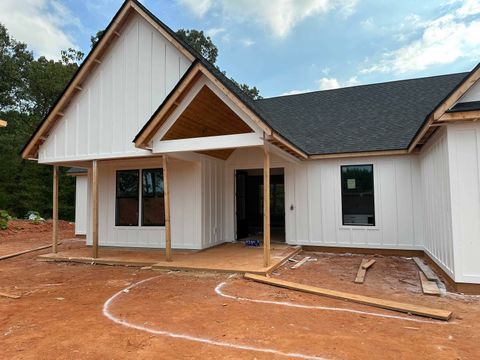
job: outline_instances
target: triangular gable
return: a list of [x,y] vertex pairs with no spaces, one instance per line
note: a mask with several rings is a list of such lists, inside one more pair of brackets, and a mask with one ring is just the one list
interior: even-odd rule
[[82,84],[88,79],[89,75],[95,67],[102,63],[102,59],[109,48],[121,34],[122,28],[133,13],[138,14],[157,30],[159,31],[164,38],[191,62],[195,60],[195,56],[191,50],[177,38],[171,29],[170,29],[156,18],[136,0],[126,0],[116,14],[106,29],[103,36],[90,52],[47,115],[40,124],[27,143],[22,150],[22,155],[23,159],[36,158],[39,147],[46,138],[49,132],[63,116],[65,110],[78,92],[82,90]]
[[[408,148],[408,152],[412,152],[416,147],[425,144],[438,127],[438,125],[444,124],[445,122],[461,120],[462,121],[475,119],[475,117],[464,116],[463,112],[451,112],[451,110],[454,106],[480,79],[480,62],[452,91],[443,101],[439,103],[435,109],[430,113],[421,129],[420,129]],[[476,115],[480,117],[480,112]]]

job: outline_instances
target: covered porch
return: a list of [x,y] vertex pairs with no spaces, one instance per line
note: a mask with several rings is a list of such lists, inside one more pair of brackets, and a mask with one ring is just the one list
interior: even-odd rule
[[93,257],[91,248],[83,246],[77,246],[67,249],[62,249],[54,253],[45,254],[38,257],[39,261],[85,263],[86,264],[115,265],[142,267],[150,266],[155,270],[211,271],[216,272],[248,272],[260,274],[266,274],[271,272],[300,251],[301,247],[294,247],[283,244],[272,244],[270,249],[271,261],[270,265],[263,267],[263,249],[259,247],[249,247],[241,243],[225,243],[208,249],[195,251],[182,250],[176,251],[173,261],[166,261],[165,250],[131,249],[106,247],[100,249],[99,257]]

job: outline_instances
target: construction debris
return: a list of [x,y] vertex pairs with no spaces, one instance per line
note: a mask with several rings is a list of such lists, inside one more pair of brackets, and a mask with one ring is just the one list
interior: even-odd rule
[[291,267],[291,269],[296,269],[303,265],[304,264],[308,261],[309,261],[310,257],[311,256],[307,256],[305,257],[301,260]]
[[403,303],[360,295],[331,290],[302,284],[287,281],[279,279],[268,278],[264,276],[254,274],[246,273],[244,277],[251,280],[283,288],[332,298],[342,300],[358,303],[375,307],[421,316],[447,321],[451,318],[452,312],[447,310],[437,309],[421,306]]
[[422,259],[418,258],[419,257],[414,257],[413,260],[421,271],[422,271],[426,278],[431,281],[437,281],[439,280],[437,275],[432,271],[430,267],[423,262]]
[[431,295],[438,296],[440,295],[440,290],[438,286],[436,281],[432,281],[427,279],[423,272],[419,271],[419,274],[423,293],[427,295]]
[[[45,249],[52,247],[52,245],[45,245],[40,247],[39,247],[22,251],[10,254],[4,255],[5,256],[0,256],[0,260],[3,260],[11,258],[28,253],[37,251]],[[62,244],[59,241],[58,245]]]
[[364,283],[365,278],[367,269],[373,265],[376,261],[377,260],[374,260],[362,259],[362,261],[358,270],[356,277],[354,281],[356,283]]
[[7,121],[3,120],[0,119],[0,127],[6,127],[7,125]]
[[4,297],[12,299],[18,299],[22,296],[16,295],[5,293],[0,292],[0,297]]

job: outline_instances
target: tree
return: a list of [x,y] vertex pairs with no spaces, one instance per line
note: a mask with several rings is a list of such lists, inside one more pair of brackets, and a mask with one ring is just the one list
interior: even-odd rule
[[[211,63],[215,65],[218,55],[218,49],[210,37],[206,36],[203,31],[199,31],[194,29],[180,29],[175,33],[182,39],[187,43],[198,53]],[[229,79],[245,93],[253,99],[257,99],[261,98],[259,89],[255,87],[251,87],[245,83],[241,84],[236,81],[232,78]],[[227,74],[224,71],[221,72],[225,75]]]
[[104,28],[103,30],[99,30],[94,36],[91,36],[91,48],[93,48],[98,42],[104,34],[106,30]]

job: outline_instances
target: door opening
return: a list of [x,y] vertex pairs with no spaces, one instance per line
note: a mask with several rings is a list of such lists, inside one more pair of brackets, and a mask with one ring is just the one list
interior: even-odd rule
[[[244,170],[236,170],[235,178],[236,200],[236,240],[253,239],[263,240],[263,169],[246,169]],[[272,168],[270,171],[270,206],[271,242],[285,242],[285,195],[284,168]]]

